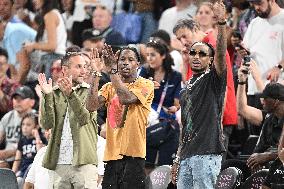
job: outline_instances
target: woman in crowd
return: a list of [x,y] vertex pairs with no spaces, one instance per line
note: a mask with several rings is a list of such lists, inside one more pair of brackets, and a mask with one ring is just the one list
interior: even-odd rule
[[147,149],[146,162],[152,165],[156,163],[157,150],[159,153],[158,165],[168,165],[172,164],[172,160],[173,155],[176,151],[178,146],[179,128],[178,124],[175,120],[175,114],[179,109],[179,95],[181,88],[181,84],[182,78],[180,73],[172,69],[173,61],[169,53],[169,50],[167,46],[164,41],[159,38],[151,38],[149,42],[146,45],[146,50],[148,67],[146,68],[142,67],[141,69],[140,76],[153,80],[155,85],[154,98],[152,105],[152,109],[156,111],[159,115],[159,119],[173,120],[173,126],[175,126],[176,132],[173,138],[161,144],[158,149],[151,147],[151,141],[147,141]]
[[63,11],[62,16],[64,20],[65,25],[67,30],[67,39],[68,45],[69,47],[72,43],[72,39],[71,32],[73,25],[74,21],[74,17],[73,15],[75,7],[75,1],[77,0],[60,0],[62,11]]
[[213,30],[214,30],[216,22],[214,18],[213,8],[213,4],[209,2],[204,2],[200,4],[197,10],[196,17],[195,17],[197,21],[199,24],[200,28],[203,32],[207,33]]
[[29,53],[35,50],[39,50],[43,52],[43,54],[41,57],[41,64],[43,64],[46,76],[49,78],[51,76],[50,71],[51,65],[53,61],[60,58],[65,54],[67,35],[63,19],[58,9],[58,0],[35,0],[33,1],[35,9],[40,13],[41,20],[36,38],[36,42],[26,43],[24,49]]

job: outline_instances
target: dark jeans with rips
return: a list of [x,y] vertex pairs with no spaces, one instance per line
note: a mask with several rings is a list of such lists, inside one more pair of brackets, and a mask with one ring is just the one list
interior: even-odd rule
[[102,184],[102,188],[105,189],[145,189],[145,173],[144,169],[145,165],[145,159],[126,156],[125,156],[120,160],[108,161],[105,168],[104,178]]

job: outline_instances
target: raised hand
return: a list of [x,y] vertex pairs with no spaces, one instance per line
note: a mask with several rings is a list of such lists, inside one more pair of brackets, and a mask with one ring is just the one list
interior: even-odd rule
[[216,18],[218,22],[224,22],[225,20],[226,11],[225,6],[222,1],[223,0],[219,0],[214,4],[213,9],[213,11]]
[[43,93],[48,94],[52,92],[53,88],[52,83],[52,79],[50,78],[47,83],[46,77],[44,73],[40,73],[38,76],[38,79],[41,90]]
[[104,61],[104,65],[105,65],[108,72],[113,68],[117,69],[117,63],[118,55],[119,51],[116,52],[116,54],[114,54],[111,48],[111,46],[105,44],[103,49],[102,52],[102,57]]
[[72,76],[68,77],[64,77],[59,79],[58,82],[59,89],[63,92],[64,95],[69,96],[70,96],[70,95],[72,92]]
[[238,71],[238,80],[241,82],[245,82],[247,80],[249,71],[249,67],[244,65],[241,65],[241,66]]
[[104,66],[101,58],[100,59],[100,55],[97,48],[93,48],[90,54],[90,63],[91,69],[95,71],[100,72],[102,71],[103,67]]

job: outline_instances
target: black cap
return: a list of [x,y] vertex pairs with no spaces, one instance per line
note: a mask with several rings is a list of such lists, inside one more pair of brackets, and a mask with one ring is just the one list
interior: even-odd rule
[[263,91],[259,96],[261,98],[268,98],[277,99],[281,101],[284,101],[284,85],[283,85],[279,83],[270,83],[266,85]]
[[28,98],[33,99],[35,98],[34,93],[30,87],[26,86],[20,86],[22,87],[18,87],[14,93],[12,94],[12,98],[13,98],[18,95],[19,96],[20,96],[24,99]]
[[87,29],[83,31],[82,36],[82,41],[89,40],[99,40],[104,38],[103,33],[103,32],[98,31],[100,30]]

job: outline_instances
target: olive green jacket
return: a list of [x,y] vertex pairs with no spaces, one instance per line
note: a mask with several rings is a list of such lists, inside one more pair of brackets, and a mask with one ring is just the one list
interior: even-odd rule
[[97,133],[98,133],[96,120],[97,112],[90,112],[86,109],[85,104],[88,93],[89,84],[83,83],[75,87],[74,87],[70,96],[66,97],[57,86],[54,88],[53,92],[48,94],[44,94],[41,103],[41,113],[40,120],[41,126],[45,129],[52,129],[52,133],[45,156],[43,162],[43,167],[51,170],[55,170],[57,165],[64,121],[66,112],[68,107],[69,118],[72,136],[73,144],[73,157],[72,166],[78,166],[88,164],[93,164],[97,165]]

